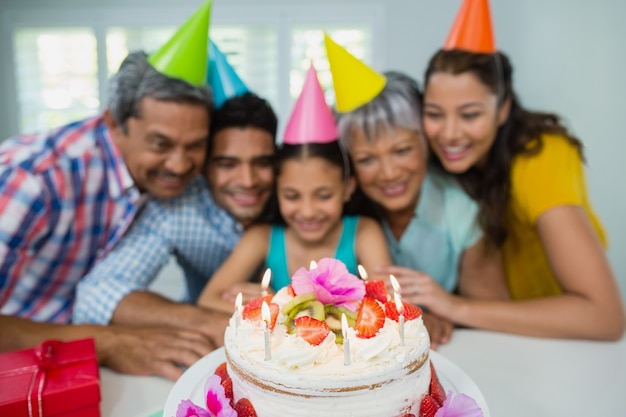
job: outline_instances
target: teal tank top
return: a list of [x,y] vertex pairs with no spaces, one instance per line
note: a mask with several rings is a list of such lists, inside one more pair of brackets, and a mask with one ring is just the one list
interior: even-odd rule
[[[285,227],[282,225],[273,225],[271,230],[268,254],[266,258],[266,267],[270,268],[272,273],[272,277],[270,285],[273,290],[276,291],[290,284],[290,276],[287,265],[287,253],[285,243]],[[345,263],[349,272],[356,275],[357,273],[357,262],[355,250],[355,239],[359,216],[344,216],[342,233],[340,237],[335,255],[335,258]]]

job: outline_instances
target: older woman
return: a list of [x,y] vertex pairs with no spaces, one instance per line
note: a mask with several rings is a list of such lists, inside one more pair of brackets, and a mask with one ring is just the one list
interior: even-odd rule
[[[413,302],[420,289],[416,282],[419,276],[428,275],[448,291],[456,291],[471,298],[508,298],[497,253],[486,253],[476,217],[478,210],[476,203],[464,192],[454,179],[442,171],[428,165],[428,150],[421,130],[420,113],[421,96],[416,82],[406,75],[390,71],[382,75],[382,88],[372,99],[355,107],[342,101],[341,76],[329,53],[337,97],[338,125],[342,142],[346,145],[352,158],[360,190],[373,204],[382,223],[394,263],[399,266],[383,268],[378,272],[397,275],[404,301]],[[452,323],[426,312],[424,318],[434,346],[447,342],[452,331]]]

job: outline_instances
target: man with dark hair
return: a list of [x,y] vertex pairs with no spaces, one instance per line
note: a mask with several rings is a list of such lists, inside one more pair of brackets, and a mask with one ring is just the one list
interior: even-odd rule
[[173,254],[184,271],[187,284],[187,301],[194,302],[210,277],[226,258],[238,241],[244,229],[259,216],[270,196],[273,184],[272,158],[274,153],[277,122],[275,113],[266,101],[250,92],[228,100],[212,114],[212,123],[204,178],[196,177],[181,196],[173,199],[150,201],[119,244],[89,272],[77,287],[77,299],[73,313],[74,322],[79,323],[150,325],[166,325],[188,330],[201,329],[209,325],[198,312],[201,308],[191,304],[173,302],[147,289]]

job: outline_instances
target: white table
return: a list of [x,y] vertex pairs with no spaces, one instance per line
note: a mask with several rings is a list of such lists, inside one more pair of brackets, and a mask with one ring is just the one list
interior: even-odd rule
[[[493,417],[553,417],[626,416],[626,339],[613,343],[530,338],[475,330],[456,330],[450,343],[440,348],[440,353],[453,362],[475,381],[485,397]],[[102,417],[146,417],[162,409],[173,383],[158,377],[137,377],[116,374],[106,369],[101,369],[102,391]]]

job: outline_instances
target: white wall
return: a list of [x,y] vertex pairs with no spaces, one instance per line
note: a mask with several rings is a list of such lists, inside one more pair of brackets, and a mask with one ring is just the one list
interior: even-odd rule
[[[521,1],[491,0],[498,46],[511,57],[516,70],[515,83],[523,103],[529,108],[556,112],[564,116],[570,127],[585,143],[588,163],[588,184],[595,207],[608,232],[610,240],[609,256],[623,293],[626,297],[626,222],[622,217],[626,212],[626,141],[621,126],[626,117],[626,83],[622,74],[626,71],[626,24],[626,2],[622,0],[528,0]],[[344,5],[385,4],[383,39],[377,44],[385,47],[380,61],[386,64],[379,70],[390,69],[402,70],[420,79],[428,58],[443,42],[461,1],[457,0],[389,0],[377,2],[368,0],[319,1],[289,0],[214,0],[213,21],[219,20],[221,11],[227,8],[264,5],[269,10],[276,5]],[[109,7],[131,5],[135,8],[144,5],[148,14],[150,7],[172,4],[171,0],[54,0],[1,0],[0,12],[50,6]],[[6,110],[11,104],[12,80],[7,79],[6,64],[1,64],[0,71],[0,138],[15,133],[7,129]],[[182,7],[192,10],[200,4],[201,0],[177,0]],[[0,39],[0,63],[9,62],[5,43]]]

